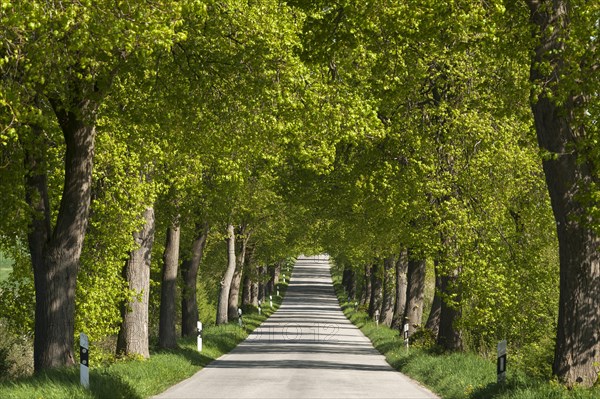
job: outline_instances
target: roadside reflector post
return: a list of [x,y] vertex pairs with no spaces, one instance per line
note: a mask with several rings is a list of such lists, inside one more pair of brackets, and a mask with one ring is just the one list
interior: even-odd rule
[[270,307],[272,308],[273,306],[272,299],[272,295],[269,296]]
[[407,351],[408,351],[409,347],[409,325],[407,322],[403,327],[403,332],[404,340]]
[[198,352],[201,352],[202,350],[203,341],[202,340],[202,328],[203,330],[202,322],[198,321],[197,324],[197,348]]
[[80,384],[86,388],[89,388],[89,343],[87,335],[84,333],[80,333]]
[[497,348],[498,353],[497,362],[497,382],[502,383],[506,380],[506,376],[507,348],[507,341],[503,340],[498,343]]
[[261,302],[262,301],[258,300],[258,313],[260,316],[262,311],[261,306]]
[[375,319],[377,327],[378,327],[379,321],[379,314],[380,316],[379,310],[376,310],[375,313]]
[[238,308],[238,313],[239,317],[238,318],[239,325],[241,328],[243,324],[242,317],[242,309],[240,308]]

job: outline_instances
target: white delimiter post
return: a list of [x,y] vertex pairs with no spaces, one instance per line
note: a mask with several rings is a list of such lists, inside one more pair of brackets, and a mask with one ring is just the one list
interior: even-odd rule
[[403,328],[405,345],[408,352],[409,344],[409,325],[410,324],[406,323]]
[[89,388],[89,343],[87,335],[83,333],[80,333],[80,384],[86,388]]
[[504,382],[506,379],[506,374],[507,346],[507,342],[508,341],[504,340],[499,342],[497,348],[498,352],[497,363],[497,382],[500,383]]
[[202,340],[202,322],[198,321],[197,324],[197,348],[198,352],[201,352],[202,350],[203,341]]

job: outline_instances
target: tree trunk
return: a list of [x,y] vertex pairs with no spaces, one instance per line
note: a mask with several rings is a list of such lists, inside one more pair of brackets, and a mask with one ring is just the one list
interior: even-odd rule
[[409,252],[408,257],[408,269],[407,278],[408,282],[407,293],[407,300],[405,314],[405,319],[409,326],[409,334],[412,334],[421,324],[423,309],[424,292],[425,282],[425,260],[412,258],[414,255]]
[[236,266],[235,243],[235,231],[233,225],[229,224],[227,228],[228,237],[227,238],[228,261],[227,266],[223,279],[221,279],[219,297],[217,307],[216,324],[220,325],[228,323],[228,309],[230,288]]
[[454,303],[449,305],[447,299],[441,300],[439,323],[439,331],[437,339],[437,344],[447,350],[462,350],[462,340],[460,332],[455,326],[461,314],[460,309],[460,296],[456,284],[459,274],[456,270],[452,276],[440,276],[441,284],[441,293],[446,298],[452,298]]
[[270,279],[267,288],[268,294],[266,295],[273,295],[276,291],[277,284],[279,283],[279,276],[281,272],[281,261],[277,261],[275,265],[269,267],[270,277]]
[[238,247],[236,261],[236,267],[230,288],[228,308],[228,317],[230,321],[238,318],[238,314],[239,296],[242,276],[244,269],[247,246],[249,236],[245,233],[246,227],[242,226],[239,231],[239,238],[235,241],[238,243]]
[[382,281],[380,269],[379,260],[378,260],[373,263],[371,270],[371,294],[368,312],[370,318],[374,319],[378,311],[381,315],[382,285]]
[[408,284],[407,280],[408,264],[408,257],[406,251],[402,251],[397,260],[395,266],[395,276],[396,282],[394,313],[392,323],[392,328],[399,329],[403,327],[404,323],[404,316],[406,307],[407,293],[407,288]]
[[267,267],[265,266],[260,266],[259,269],[259,275],[258,296],[258,300],[262,303],[264,302],[267,294],[267,282],[266,284],[265,279],[267,272]]
[[163,268],[161,288],[160,316],[159,323],[159,327],[158,346],[164,349],[177,347],[176,322],[176,297],[178,265],[179,261],[180,231],[180,227],[176,221],[174,224],[167,229],[167,235],[165,248],[163,256]]
[[381,325],[391,326],[394,313],[394,262],[394,257],[388,257],[384,259],[384,278],[383,282],[384,286],[383,293],[383,298],[381,314]]
[[348,295],[351,299],[355,299],[356,297],[356,274],[355,270],[351,267],[349,278],[347,290]]
[[[590,184],[600,184],[596,171],[579,151],[581,147],[578,142],[587,138],[582,126],[577,126],[573,115],[586,109],[585,98],[596,93],[574,93],[563,101],[557,101],[552,98],[561,98],[561,75],[570,73],[564,54],[566,43],[563,39],[570,33],[569,4],[568,0],[539,1],[529,0],[532,23],[539,27],[538,42],[532,62],[531,82],[545,89],[538,95],[532,91],[532,106],[539,147],[553,155],[543,159],[543,166],[557,228],[560,260],[560,287],[558,323],[553,371],[561,381],[571,386],[577,384],[592,386],[598,378],[597,366],[600,362],[600,238],[593,228],[585,205],[580,202],[578,194],[586,192]],[[579,68],[586,68],[582,63]]]
[[[65,366],[74,364],[74,327],[75,295],[80,256],[88,223],[91,197],[91,185],[95,138],[95,128],[94,124],[97,107],[95,103],[86,100],[79,103],[75,111],[62,110],[56,103],[52,104],[64,136],[66,147],[64,170],[64,185],[56,223],[53,230],[50,221],[50,208],[46,174],[44,170],[45,157],[42,149],[38,148],[29,149],[26,159],[26,201],[34,213],[30,226],[28,240],[33,268],[36,302],[34,328],[34,368],[36,372],[45,369]],[[43,133],[41,128],[32,127],[35,134],[40,138]]]
[[364,265],[364,272],[363,287],[361,295],[361,305],[365,305],[370,304],[371,294],[372,290],[371,281],[371,265]]
[[243,283],[242,298],[242,306],[252,306],[253,302],[252,297],[252,290],[253,282],[256,277],[256,273],[252,266],[252,259],[254,252],[254,245],[249,245],[247,251],[244,261]]
[[258,307],[259,293],[259,283],[255,281],[251,283],[251,305],[255,307]]
[[243,280],[242,301],[242,305],[243,307],[250,306],[252,301],[252,282],[248,272],[250,271],[246,270],[244,273]]
[[434,267],[435,273],[435,291],[431,309],[425,327],[433,332],[437,338],[439,332],[440,326],[440,318],[442,302],[440,294],[443,290],[442,283],[442,279],[439,272],[439,262],[436,258]]
[[116,351],[118,356],[138,355],[145,358],[149,357],[148,307],[149,303],[151,256],[155,230],[155,217],[153,207],[147,207],[143,214],[145,222],[140,231],[134,233],[133,237],[137,248],[130,252],[129,257],[123,270],[123,277],[127,281],[132,300],[124,304],[121,310],[122,320],[118,335]]
[[351,266],[345,263],[342,275],[342,279],[341,283],[344,288],[345,291],[349,298],[349,296],[348,289],[350,285],[351,273]]
[[192,244],[192,249],[190,258],[183,261],[181,265],[183,282],[182,303],[182,337],[191,337],[196,335],[196,327],[199,320],[197,298],[197,279],[200,262],[201,262],[209,231],[208,222],[197,226],[197,235]]

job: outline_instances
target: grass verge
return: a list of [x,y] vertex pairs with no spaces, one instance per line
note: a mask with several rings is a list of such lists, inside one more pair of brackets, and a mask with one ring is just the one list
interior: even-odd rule
[[6,280],[12,271],[13,267],[13,260],[7,257],[1,252],[0,253],[0,282]]
[[140,399],[161,393],[169,387],[191,376],[212,361],[232,350],[279,307],[288,284],[281,284],[281,297],[273,297],[273,309],[263,305],[263,312],[260,316],[256,309],[245,309],[243,318],[244,324],[242,328],[235,322],[220,326],[210,326],[203,331],[203,349],[201,353],[196,351],[196,338],[178,340],[178,349],[158,351],[151,351],[151,357],[146,360],[132,359],[119,361],[110,365],[90,368],[90,389],[83,389],[79,383],[79,369],[74,367],[54,370],[18,380],[0,383],[0,399],[18,399],[43,398],[47,399],[70,398],[105,398],[109,399],[124,398]]
[[503,384],[496,384],[496,364],[473,353],[438,353],[435,349],[411,348],[407,351],[398,331],[379,325],[370,320],[365,312],[355,309],[353,305],[345,301],[345,295],[340,284],[335,283],[335,287],[339,302],[346,316],[354,324],[370,339],[377,350],[384,355],[391,366],[421,383],[445,399],[550,399],[600,399],[600,388],[568,390],[563,386],[555,382],[532,378],[518,370],[511,370],[508,364],[507,381]]

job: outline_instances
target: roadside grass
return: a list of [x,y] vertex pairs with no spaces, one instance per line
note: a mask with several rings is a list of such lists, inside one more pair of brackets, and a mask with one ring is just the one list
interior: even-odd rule
[[7,257],[1,252],[0,253],[0,282],[5,281],[9,276],[12,271],[13,267],[13,260]]
[[124,398],[140,399],[159,394],[171,386],[191,376],[211,362],[234,348],[275,311],[279,308],[287,288],[287,284],[281,284],[281,297],[273,296],[273,308],[263,305],[262,315],[259,315],[256,308],[244,308],[243,317],[244,324],[242,328],[235,322],[220,326],[211,326],[203,329],[203,349],[200,354],[196,348],[196,338],[183,338],[178,341],[178,348],[173,350],[151,350],[151,356],[148,360],[136,359],[121,360],[109,365],[90,368],[90,389],[84,389],[79,382],[79,368],[75,367],[53,370],[22,379],[0,383],[0,399],[20,399],[41,398],[48,399],[71,398],[102,398],[113,399]]
[[391,366],[421,383],[445,399],[585,399],[600,399],[600,387],[592,389],[567,389],[558,383],[531,377],[519,370],[511,369],[508,362],[507,381],[501,385],[496,383],[496,363],[472,353],[444,353],[435,348],[410,347],[408,351],[399,332],[384,326],[378,326],[368,318],[367,314],[346,301],[342,286],[336,282],[335,287],[339,302],[346,316],[354,324],[370,339],[377,350],[384,355]]

